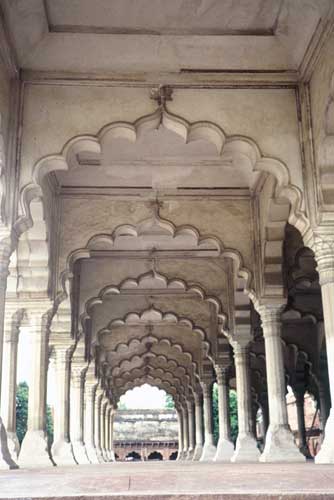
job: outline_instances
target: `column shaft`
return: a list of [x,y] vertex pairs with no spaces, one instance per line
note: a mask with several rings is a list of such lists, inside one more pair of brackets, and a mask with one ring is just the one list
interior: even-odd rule
[[85,371],[81,368],[75,370],[72,365],[72,370],[70,386],[70,399],[71,403],[70,410],[70,434],[74,457],[77,463],[81,464],[85,464],[89,463],[83,440],[83,431],[84,425],[83,418],[84,414],[83,409],[84,400],[83,395]]
[[331,247],[327,248],[325,245],[315,249],[315,256],[318,265],[319,279],[321,287],[326,344],[328,371],[329,383],[331,399],[332,404],[329,415],[326,422],[324,437],[320,450],[315,458],[315,463],[321,464],[330,463],[334,463],[334,410],[333,406],[334,398],[334,249]]
[[200,460],[203,450],[203,444],[204,440],[203,431],[203,399],[202,394],[195,393],[194,397],[195,399],[195,430],[196,428],[195,436],[196,444],[194,453],[193,458],[194,461]]
[[3,423],[7,431],[8,447],[11,454],[16,459],[18,456],[20,448],[19,442],[16,433],[16,396],[17,374],[17,361],[18,339],[19,322],[15,315],[11,314],[5,323],[5,331],[3,351],[2,384],[1,398],[2,402],[1,409],[1,415],[3,419]]
[[204,434],[204,442],[203,449],[200,461],[210,461],[214,459],[216,452],[216,447],[214,446],[213,431],[212,401],[212,383],[202,382],[203,398]]
[[229,390],[227,370],[221,367],[215,367],[217,377],[218,399],[219,432],[219,437],[216,454],[214,458],[215,461],[226,462],[230,461],[234,452],[234,446],[230,438],[230,423],[229,400]]
[[[6,294],[8,270],[9,263],[11,252],[11,243],[5,239],[0,242],[0,414],[2,413],[1,410],[2,364],[3,358],[3,339],[4,329],[5,307]],[[15,463],[9,450],[8,445],[6,429],[0,416],[0,469],[14,469],[18,468],[17,464]]]
[[237,396],[238,416],[238,434],[235,451],[231,459],[232,462],[253,462],[258,461],[260,455],[258,450],[256,441],[252,433],[251,399],[251,393],[249,371],[249,366],[248,349],[247,344],[233,343],[236,375]]
[[301,462],[306,459],[299,451],[294,442],[293,436],[289,428],[286,401],[286,396],[285,373],[281,337],[281,329],[280,314],[281,306],[266,305],[259,308],[261,316],[263,331],[265,342],[266,364],[268,393],[269,415],[269,426],[267,431],[264,449],[260,459],[261,462]]
[[183,459],[186,460],[187,458],[189,447],[189,435],[188,418],[188,414],[187,409],[185,404],[185,407],[182,407],[183,423],[183,451],[184,455]]
[[178,455],[177,460],[182,460],[183,458],[183,414],[181,410],[182,409],[178,410],[177,409],[178,423]]
[[189,446],[187,456],[187,460],[192,460],[193,458],[194,453],[195,449],[195,421],[194,408],[194,404],[193,400],[189,400],[191,401],[187,401],[188,419],[189,442]]
[[95,446],[95,397],[97,385],[97,381],[88,380],[86,375],[85,391],[84,414],[84,439],[86,451],[88,458],[91,463],[99,463]]
[[31,365],[31,378],[29,388],[28,417],[27,432],[22,442],[19,458],[19,464],[24,467],[40,467],[53,465],[50,457],[45,429],[46,421],[46,397],[48,354],[48,321],[47,314],[33,311],[29,314],[30,318]]

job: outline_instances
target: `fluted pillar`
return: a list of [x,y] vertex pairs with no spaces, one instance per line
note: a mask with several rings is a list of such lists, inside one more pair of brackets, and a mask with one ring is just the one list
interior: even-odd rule
[[189,430],[188,413],[186,404],[185,402],[183,407],[182,405],[183,428],[183,460],[187,460],[188,453],[189,447]]
[[306,458],[311,457],[307,444],[306,437],[305,417],[304,406],[305,386],[301,387],[294,387],[294,393],[296,401],[296,405],[298,426],[299,444],[299,448],[301,452]]
[[94,441],[97,457],[100,464],[104,462],[101,445],[101,407],[104,391],[99,385],[95,393],[94,412]]
[[7,432],[7,438],[8,448],[12,457],[17,458],[19,453],[20,447],[16,432],[16,397],[17,375],[17,357],[18,345],[19,329],[22,317],[17,311],[12,311],[8,303],[6,309],[5,330],[4,334],[3,355],[2,378],[1,403],[1,416]]
[[201,458],[203,451],[203,444],[204,440],[203,431],[203,397],[201,393],[194,393],[195,409],[195,441],[196,441],[194,454],[193,455],[193,461],[197,461]]
[[56,384],[56,396],[54,410],[54,441],[52,447],[52,453],[54,461],[59,465],[71,465],[75,463],[72,447],[69,434],[69,392],[70,370],[70,359],[72,346],[68,345],[55,345],[54,349]]
[[294,439],[288,424],[288,418],[286,400],[286,394],[285,375],[281,336],[281,324],[280,317],[282,306],[281,304],[268,304],[259,306],[258,311],[261,317],[263,332],[265,343],[266,366],[268,393],[269,415],[269,426],[266,434],[264,450],[260,458],[260,462],[302,462],[306,459],[300,452],[294,441]]
[[91,364],[86,374],[84,394],[84,437],[85,447],[88,458],[90,462],[95,464],[99,463],[99,462],[95,446],[95,396],[98,383],[95,377],[94,369]]
[[201,383],[203,394],[203,405],[204,437],[204,441],[202,454],[199,461],[210,461],[214,459],[216,452],[216,448],[214,444],[213,431],[212,399],[212,382],[203,382]]
[[100,445],[101,449],[102,457],[104,461],[108,461],[107,455],[106,438],[106,416],[107,406],[109,402],[105,395],[102,399],[101,403],[100,418]]
[[115,456],[114,447],[114,421],[116,412],[116,408],[113,404],[111,407],[110,417],[109,432],[109,443],[110,441],[109,448],[110,452],[109,453],[109,457],[110,461],[114,461],[116,460]]
[[189,445],[186,459],[188,460],[192,460],[193,458],[194,453],[195,449],[195,422],[194,407],[194,403],[193,399],[189,399],[191,400],[187,400],[188,421],[189,441]]
[[[319,280],[321,288],[323,311],[327,356],[328,372],[331,400],[331,409],[326,423],[323,441],[320,450],[315,458],[315,463],[319,464],[334,463],[334,410],[333,406],[334,398],[334,241],[332,237],[328,235],[327,230],[325,235],[312,235],[310,241],[306,242],[313,250],[317,264],[317,268],[319,275]],[[329,234],[332,235],[334,228],[332,228]]]
[[[4,316],[5,318],[5,305],[7,282],[8,270],[11,251],[11,243],[6,234],[6,238],[1,237],[0,244],[0,415],[1,413],[1,389],[3,350]],[[16,469],[18,466],[11,455],[8,447],[7,434],[6,429],[0,416],[0,469]]]
[[48,311],[52,306],[51,302],[45,301],[46,305],[35,301],[28,310],[28,315],[30,322],[30,333],[29,338],[31,345],[31,378],[29,388],[28,417],[27,431],[22,443],[19,458],[19,464],[23,467],[43,467],[53,465],[49,452],[47,438],[45,430],[46,422],[46,390],[47,380],[48,350],[49,322]]
[[72,360],[70,387],[70,435],[74,457],[78,464],[85,464],[89,463],[88,457],[85,448],[83,438],[84,440],[84,424],[83,420],[84,414],[84,410],[83,406],[84,402],[84,393],[83,395],[84,387],[86,366],[75,365]]
[[257,462],[260,455],[255,438],[252,433],[251,397],[250,377],[249,372],[248,341],[240,341],[233,342],[234,356],[236,375],[237,401],[238,411],[238,434],[235,451],[231,459],[232,462]]
[[224,462],[230,462],[234,452],[234,446],[230,437],[230,423],[229,398],[228,369],[217,365],[215,367],[217,380],[218,394],[218,405],[219,427],[219,438],[217,446],[217,451],[213,461]]
[[184,455],[183,448],[183,416],[181,408],[179,409],[177,409],[178,423],[178,453],[177,460],[183,460]]

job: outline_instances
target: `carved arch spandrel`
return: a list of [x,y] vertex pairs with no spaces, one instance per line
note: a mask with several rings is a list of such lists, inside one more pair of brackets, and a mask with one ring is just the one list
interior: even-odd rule
[[132,123],[124,122],[117,122],[109,124],[99,131],[96,136],[86,135],[75,137],[66,143],[60,154],[50,155],[39,160],[35,166],[32,183],[24,187],[21,194],[22,206],[22,215],[16,224],[20,233],[29,223],[29,204],[41,184],[43,177],[49,173],[60,170],[68,170],[70,166],[69,159],[75,157],[79,150],[90,151],[94,153],[100,153],[103,144],[107,137],[111,139],[120,137],[133,142],[147,131],[157,129],[161,124],[167,129],[176,133],[187,143],[198,140],[203,140],[213,144],[220,156],[229,160],[242,157],[246,159],[252,171],[261,171],[273,176],[275,180],[275,200],[288,201],[290,205],[288,221],[299,229],[303,235],[309,225],[308,221],[303,210],[302,194],[298,188],[291,184],[288,168],[278,159],[263,156],[258,146],[252,139],[242,136],[234,136],[228,137],[220,127],[213,123],[207,121],[191,123],[184,119],[169,112],[165,106],[161,106],[154,113],[142,117]]

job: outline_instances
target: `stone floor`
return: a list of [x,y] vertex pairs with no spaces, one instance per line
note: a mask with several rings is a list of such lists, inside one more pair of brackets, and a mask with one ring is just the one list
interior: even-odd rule
[[273,500],[308,499],[313,500],[334,499],[334,466],[316,466],[312,463],[291,465],[285,464],[276,465],[266,464],[229,464],[158,462],[143,463],[139,462],[70,467],[59,467],[35,470],[0,471],[0,500],[18,498],[32,499],[39,498],[51,499],[60,497],[64,499],[71,497],[105,500],[109,498],[116,500],[124,499],[129,500],[151,498],[155,500],[225,500],[268,499]]

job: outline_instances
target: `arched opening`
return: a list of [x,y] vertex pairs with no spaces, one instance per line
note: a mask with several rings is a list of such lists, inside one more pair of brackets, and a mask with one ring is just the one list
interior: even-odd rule
[[114,419],[113,430],[113,436],[114,452],[120,456],[122,455],[122,450],[135,447],[136,451],[140,454],[143,460],[162,460],[164,456],[169,456],[169,451],[171,448],[175,450],[178,446],[178,425],[173,398],[164,391],[152,385],[143,383],[138,386],[125,392],[120,398]]
[[177,459],[178,453],[177,451],[173,452],[172,452],[169,457],[169,461],[170,460],[172,461]]
[[141,461],[142,459],[141,455],[137,452],[136,451],[132,451],[127,454],[125,458],[125,461]]
[[161,453],[157,451],[153,451],[155,452],[152,452],[148,455],[147,460],[162,461],[163,459],[163,457]]

